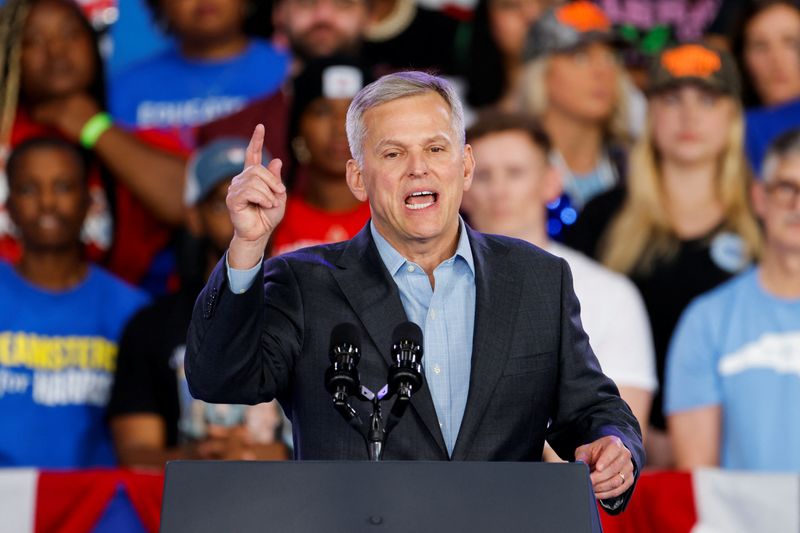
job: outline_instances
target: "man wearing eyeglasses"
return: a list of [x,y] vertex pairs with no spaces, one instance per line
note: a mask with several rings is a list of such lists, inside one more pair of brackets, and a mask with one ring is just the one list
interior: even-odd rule
[[673,338],[667,360],[665,409],[678,467],[682,469],[710,466],[741,470],[800,471],[800,355],[800,133],[800,128],[784,134],[773,143],[764,161],[762,181],[753,185],[753,206],[763,225],[764,244],[760,262],[753,268],[694,301],[683,315]]

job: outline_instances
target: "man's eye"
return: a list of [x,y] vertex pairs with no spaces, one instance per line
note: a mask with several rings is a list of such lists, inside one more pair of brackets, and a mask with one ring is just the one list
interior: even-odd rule
[[435,146],[430,148],[431,152],[436,153],[444,152],[444,148],[440,146]]
[[385,154],[384,157],[388,159],[393,159],[398,157],[399,155],[399,153],[395,152],[389,152]]

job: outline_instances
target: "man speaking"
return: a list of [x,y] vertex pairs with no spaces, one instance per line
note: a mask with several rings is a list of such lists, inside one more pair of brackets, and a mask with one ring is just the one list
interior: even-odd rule
[[196,304],[188,336],[186,372],[193,396],[206,401],[251,404],[278,398],[293,423],[296,458],[320,460],[366,459],[364,441],[337,414],[323,383],[331,331],[337,324],[349,322],[361,329],[361,383],[376,391],[385,382],[394,327],[409,319],[424,330],[424,387],[413,396],[412,407],[393,431],[383,452],[387,460],[540,461],[545,439],[562,458],[588,463],[595,495],[611,513],[623,510],[644,462],[639,425],[612,382],[603,375],[581,325],[569,269],[564,261],[522,241],[480,234],[467,227],[458,215],[463,192],[470,187],[475,163],[470,146],[465,144],[462,106],[449,83],[440,78],[415,71],[389,75],[360,90],[347,113],[347,135],[353,158],[347,165],[347,183],[358,200],[370,202],[372,221],[351,241],[306,249],[262,262],[265,246],[284,214],[287,192],[280,178],[281,162],[273,159],[266,168],[260,164],[264,129],[259,124],[250,142],[244,171],[233,180],[226,202],[236,231],[225,258],[218,264]]

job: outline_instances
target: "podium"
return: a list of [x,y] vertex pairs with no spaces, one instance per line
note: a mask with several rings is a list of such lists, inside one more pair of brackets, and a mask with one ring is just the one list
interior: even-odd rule
[[524,532],[593,533],[602,531],[587,467],[582,463],[559,464],[506,462],[416,462],[412,461],[360,462],[345,461],[337,462],[306,461],[268,462],[174,461],[167,464],[161,521],[161,533],[205,532],[370,533]]

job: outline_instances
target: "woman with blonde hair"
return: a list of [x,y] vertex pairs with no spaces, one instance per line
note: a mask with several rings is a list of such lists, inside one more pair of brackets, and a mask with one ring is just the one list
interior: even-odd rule
[[[570,224],[585,204],[595,196],[612,188],[623,180],[625,147],[628,135],[628,79],[618,62],[614,44],[616,39],[609,19],[596,4],[586,1],[578,1],[551,9],[542,15],[530,29],[523,55],[525,60],[521,98],[522,110],[539,119],[553,141],[552,162],[562,173],[565,192],[572,209],[562,213],[560,224]],[[551,224],[551,234],[557,234],[559,226]]]
[[[743,112],[739,99],[740,83],[733,59],[727,53],[699,44],[683,44],[664,51],[653,64],[646,129],[631,151],[628,185],[599,196],[587,206],[579,222],[566,237],[569,244],[599,259],[609,268],[627,274],[641,290],[649,314],[656,351],[658,376],[663,386],[665,356],[672,332],[682,311],[693,298],[725,281],[752,262],[759,250],[760,234],[748,202],[749,174],[743,151]],[[652,464],[668,467],[671,463],[659,393],[655,398],[652,410],[648,457]]]

